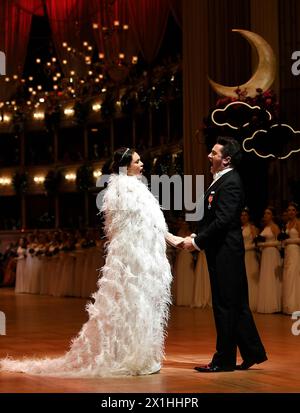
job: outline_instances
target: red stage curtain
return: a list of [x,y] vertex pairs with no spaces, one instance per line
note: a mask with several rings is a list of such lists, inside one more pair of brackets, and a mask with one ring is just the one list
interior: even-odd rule
[[[15,3],[10,0],[1,0],[0,17],[0,50],[6,54],[6,70],[7,76],[11,79],[13,75],[17,75],[21,77],[26,56],[32,16],[31,14],[23,10],[23,8],[29,9],[33,6],[33,0],[19,0],[20,6],[22,3],[22,8],[18,7]],[[5,82],[5,77],[1,75],[0,82],[0,99],[3,100],[9,99],[16,89],[17,87],[17,81]]]
[[[91,17],[89,15],[90,10],[85,0],[47,0],[46,5],[52,33],[52,36],[60,63],[62,63],[62,60],[68,60],[66,65],[61,64],[65,76],[69,76],[71,70],[74,70],[79,77],[85,76],[86,68],[86,64],[84,60],[84,55],[87,54],[87,49],[83,46],[83,42],[86,41],[91,42],[92,38],[92,27],[90,21]],[[63,47],[63,42],[67,42],[68,46],[72,48],[72,52],[68,52],[66,47]]]
[[153,62],[158,52],[165,32],[168,16],[170,9],[170,5],[168,1],[154,0],[139,0],[138,2],[135,0],[128,0],[131,19],[131,24],[141,51],[146,61],[149,63]]
[[43,16],[44,14],[44,10],[43,1],[41,0],[13,0],[11,1],[16,4],[14,5],[23,11],[23,12],[36,15]]
[[[92,9],[98,7],[93,23],[98,23],[98,28],[92,29],[99,53],[103,53],[104,57],[103,61],[106,69],[115,81],[121,81],[128,75],[128,65],[131,64],[132,57],[138,54],[138,45],[135,38],[132,26],[130,23],[130,17],[128,4],[128,0],[119,0],[111,1],[107,0],[100,2],[97,0],[91,0],[89,4]],[[124,25],[128,25],[128,29],[124,29]],[[120,58],[120,53],[124,54],[124,57]]]
[[179,27],[182,28],[182,0],[169,0],[170,5],[172,13]]

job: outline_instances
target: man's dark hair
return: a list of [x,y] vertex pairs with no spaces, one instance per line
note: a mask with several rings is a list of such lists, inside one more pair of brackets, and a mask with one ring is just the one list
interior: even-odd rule
[[242,154],[241,147],[238,141],[230,137],[223,136],[219,136],[216,143],[221,145],[223,146],[222,151],[223,157],[225,158],[229,156],[231,159],[230,163],[233,167],[237,167],[239,165],[242,158]]

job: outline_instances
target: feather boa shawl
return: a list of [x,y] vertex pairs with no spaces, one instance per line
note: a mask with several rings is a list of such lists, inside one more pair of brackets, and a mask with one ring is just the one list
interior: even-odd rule
[[89,319],[83,326],[77,337],[73,341],[69,350],[64,356],[53,359],[33,359],[13,360],[8,358],[0,362],[0,370],[20,371],[29,373],[65,377],[84,377],[151,374],[159,370],[164,353],[164,338],[170,300],[170,291],[171,275],[169,263],[166,257],[165,237],[167,229],[163,214],[157,201],[140,179],[125,175],[111,175],[104,197],[102,209],[105,217],[105,229],[108,241],[106,248],[106,261],[98,281],[98,289],[93,295],[94,302],[87,305]]

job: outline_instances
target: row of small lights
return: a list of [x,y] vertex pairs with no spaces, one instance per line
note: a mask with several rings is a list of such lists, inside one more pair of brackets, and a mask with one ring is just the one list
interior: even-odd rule
[[[120,27],[120,22],[118,20],[114,20],[113,24],[114,24],[115,27]],[[93,23],[92,27],[94,28],[92,29],[97,29],[99,28],[99,24],[97,23]],[[129,28],[128,24],[124,24],[123,27],[124,30],[128,30]],[[102,31],[107,31],[108,29],[108,27],[104,26],[102,27]]]
[[[7,83],[13,80],[17,80],[19,75],[13,75],[12,78],[8,77],[8,76],[4,78]],[[76,75],[75,70],[70,70],[70,83],[73,83],[74,79],[71,77]],[[132,64],[137,64],[138,60],[138,56],[132,56],[131,60]],[[52,77],[53,81],[57,81],[60,76],[61,78],[61,73],[57,72],[55,76]],[[85,56],[85,60],[87,64],[91,64],[91,56]],[[99,74],[95,80],[97,83],[100,82],[100,79],[103,79],[103,74]],[[29,87],[27,91],[31,92],[34,96],[37,92],[32,88],[34,87]],[[119,53],[118,56],[120,60],[125,59],[125,53]],[[99,59],[104,59],[105,56],[103,52],[98,54]],[[39,64],[41,63],[41,59],[36,57],[36,63]],[[93,75],[93,71],[89,70],[87,75],[92,76]],[[28,78],[29,82],[34,80],[33,76],[29,76]],[[37,88],[40,92],[42,89],[42,85],[37,85]],[[61,61],[65,65],[69,62],[65,59]],[[54,57],[52,57],[51,61],[55,63],[57,59]],[[46,65],[50,67],[52,62],[47,62],[46,61]],[[21,78],[21,83],[25,83],[26,79]],[[58,89],[58,85],[54,85],[53,88],[54,90]],[[80,83],[84,84],[86,82],[82,79]],[[67,48],[67,43],[63,43]],[[84,42],[84,44],[88,42]],[[92,47],[93,46],[87,46]]]
[[[45,113],[40,111],[38,112],[34,112],[33,115],[33,119],[37,121],[43,121],[45,117]],[[75,111],[73,107],[68,107],[64,109],[64,115],[69,118],[74,116]],[[0,114],[0,122],[7,123],[11,122],[12,117],[7,114]],[[100,111],[102,106],[100,101],[92,105],[92,109],[95,113]],[[121,107],[121,101],[117,100],[119,101],[116,101],[116,105],[117,107]]]
[[[37,111],[32,114],[34,120],[39,121],[43,120],[45,116],[44,111]],[[115,29],[122,29],[127,31],[129,28],[128,24],[121,25],[119,20],[114,20],[113,25]],[[36,90],[32,87],[28,87],[28,91],[34,96],[43,89],[42,85],[37,85]],[[7,101],[5,102],[0,102],[0,109],[5,105],[9,106],[10,105],[14,106],[14,111],[18,110],[18,108],[15,101]],[[12,117],[6,113],[2,113],[0,116],[0,122],[9,123]],[[65,107],[64,112],[65,116],[70,117],[74,116],[74,109],[71,107]],[[67,42],[63,42],[62,45],[68,52],[77,52],[75,48],[70,47]],[[87,53],[92,53],[93,47],[85,40],[82,45],[87,49]],[[76,70],[71,70],[69,74],[69,80],[70,84],[74,83],[74,77],[76,74]],[[95,102],[92,107],[93,111],[98,112],[101,108],[101,102]],[[89,65],[92,63],[91,56],[87,55],[84,55],[85,64]],[[46,66],[50,67],[54,63],[57,61],[57,57],[52,57],[50,61],[46,62]],[[19,76],[16,74],[11,77],[5,77],[5,81],[9,82],[12,80],[18,80]],[[103,78],[103,74],[100,74],[93,79],[98,84]],[[40,97],[38,102],[34,106],[37,108],[40,104],[45,102],[45,97]],[[55,82],[63,75],[58,72],[53,77],[53,81]],[[136,64],[138,61],[138,56],[132,56],[131,60],[132,64]],[[119,53],[118,56],[121,61],[125,59],[125,53]],[[104,59],[105,55],[102,51],[98,55],[100,61]],[[93,29],[99,29],[99,23],[93,23],[92,25]],[[75,88],[69,85],[69,89],[71,93],[75,94]],[[100,27],[104,33],[110,29],[105,26]],[[41,58],[36,58],[36,63],[41,65],[42,61]],[[27,81],[31,82],[34,80],[33,76],[29,76]],[[65,59],[63,59],[61,64],[65,65],[69,62]],[[88,75],[91,76],[94,74],[92,70],[88,70]],[[53,86],[53,90],[57,90],[59,85],[55,84]],[[33,102],[28,100],[26,105],[31,106]],[[106,89],[104,86],[101,91],[102,93],[106,93]],[[115,106],[121,106],[121,102],[117,101]],[[26,79],[20,79],[21,83],[25,83]],[[48,96],[49,92],[45,91],[43,95]],[[79,83],[84,84],[85,82],[82,78]]]
[[[76,52],[76,49],[69,46],[66,42],[62,42],[62,46],[67,49],[68,52]],[[15,74],[11,78],[8,76],[5,77],[5,82],[9,82],[12,80],[17,80],[19,75]],[[92,52],[93,48],[87,41],[83,41],[83,46],[86,47],[89,52]],[[113,24],[115,28],[121,28],[120,21],[118,20],[114,20]],[[91,56],[85,56],[85,60],[87,64],[91,64]],[[136,64],[138,60],[138,56],[132,56],[132,64]],[[103,52],[99,52],[98,55],[99,59],[104,59],[105,56]],[[122,26],[123,30],[129,30],[129,25],[124,23]],[[93,29],[99,29],[99,25],[97,22],[92,24]],[[105,32],[110,30],[107,26],[102,26],[102,31]],[[125,58],[125,53],[119,53],[119,57],[121,60]],[[41,59],[36,57],[36,63],[39,64],[41,63]],[[52,57],[51,59],[54,64],[57,60],[56,57]],[[65,59],[61,62],[65,65],[68,63]],[[52,62],[46,62],[46,65],[50,67]],[[33,77],[29,75],[28,80],[33,81]],[[22,84],[26,82],[26,79],[22,78],[21,80]],[[55,77],[61,77],[61,73],[57,73]],[[75,76],[75,71],[71,71],[70,74]],[[43,87],[39,84],[38,88],[40,91]],[[52,80],[57,80],[56,78]]]
[[[8,186],[12,183],[12,179],[8,177],[0,177],[0,185],[3,186]],[[70,172],[65,175],[65,179],[69,182],[74,182],[76,179],[76,175],[74,172]],[[43,184],[45,180],[45,176],[39,175],[41,176],[34,176],[34,178],[33,179],[36,184]],[[101,170],[95,170],[93,173],[94,178],[97,179],[102,175]]]

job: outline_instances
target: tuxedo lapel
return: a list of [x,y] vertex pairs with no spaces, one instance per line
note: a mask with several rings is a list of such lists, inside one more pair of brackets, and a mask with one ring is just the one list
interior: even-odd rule
[[230,176],[231,176],[231,174],[235,172],[234,169],[228,172],[223,175],[218,179],[206,190],[204,195],[204,199],[206,199],[212,191],[216,191],[219,186]]

